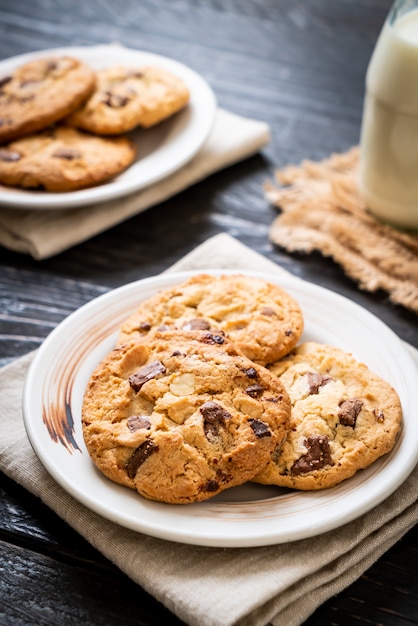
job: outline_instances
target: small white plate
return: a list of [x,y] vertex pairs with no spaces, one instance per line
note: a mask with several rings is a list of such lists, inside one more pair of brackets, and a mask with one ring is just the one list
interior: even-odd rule
[[99,70],[112,65],[140,66],[151,65],[163,67],[183,80],[190,90],[190,101],[184,109],[162,123],[148,129],[137,129],[129,133],[137,148],[137,159],[127,170],[117,177],[98,186],[76,191],[59,193],[18,189],[0,185],[0,204],[15,208],[34,209],[60,209],[92,204],[127,195],[149,186],[175,172],[195,156],[208,137],[214,122],[216,110],[216,101],[213,91],[204,79],[193,70],[179,62],[159,55],[114,45],[103,45],[91,47],[72,47],[44,50],[17,56],[0,62],[0,76],[6,75],[22,64],[41,57],[66,55],[79,58],[95,70]]
[[148,501],[132,490],[115,484],[103,476],[94,466],[84,445],[81,423],[81,409],[84,390],[95,366],[115,345],[119,325],[136,307],[139,302],[158,291],[186,280],[193,272],[162,275],[138,281],[114,290],[95,299],[72,314],[51,333],[39,350],[30,368],[24,390],[23,407],[25,426],[33,448],[46,468],[59,484],[82,503],[102,516],[131,529],[165,539],[198,545],[225,547],[261,546],[307,538],[336,528],[367,512],[388,497],[408,476],[418,461],[418,423],[413,412],[418,404],[417,368],[407,349],[392,331],[374,316],[354,303],[332,292],[292,277],[252,273],[283,287],[300,303],[306,321],[302,339],[329,343],[350,352],[395,387],[402,401],[404,417],[401,433],[393,450],[369,467],[334,488],[316,492],[298,492],[248,483],[229,490],[206,502],[187,505],[172,505]]

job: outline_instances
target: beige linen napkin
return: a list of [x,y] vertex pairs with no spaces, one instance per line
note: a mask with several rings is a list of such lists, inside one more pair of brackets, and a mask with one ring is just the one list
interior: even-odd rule
[[[35,494],[129,576],[165,605],[187,624],[194,626],[262,626],[270,622],[276,626],[295,626],[300,624],[324,601],[350,584],[411,528],[418,521],[418,467],[395,493],[369,513],[340,528],[317,537],[281,545],[253,548],[220,549],[186,545],[165,541],[130,531],[100,517],[73,499],[50,477],[33,452],[26,436],[21,413],[22,388],[27,369],[33,356],[33,352],[6,366],[0,373],[0,468],[12,478]],[[173,266],[171,270],[201,269],[209,267],[284,272],[278,266],[244,246],[225,233],[209,240]],[[410,349],[418,364],[418,350]]]
[[15,251],[29,254],[39,260],[53,256],[169,198],[219,170],[238,162],[256,153],[270,141],[270,132],[267,123],[238,116],[222,109],[217,109],[214,126],[206,143],[195,157],[178,171],[161,181],[134,194],[98,204],[72,209],[36,210],[28,210],[0,207],[0,244]]

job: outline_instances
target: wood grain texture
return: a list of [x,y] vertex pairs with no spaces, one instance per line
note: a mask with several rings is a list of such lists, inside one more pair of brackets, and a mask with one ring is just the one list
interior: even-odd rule
[[[323,158],[335,151],[345,150],[358,142],[364,90],[364,75],[373,47],[391,2],[387,0],[145,0],[127,0],[122,3],[109,0],[74,1],[60,0],[0,0],[0,59],[42,48],[115,42],[175,58],[202,74],[216,92],[219,105],[236,113],[269,122],[273,140],[262,153],[210,177],[173,198],[53,258],[39,262],[0,247],[0,365],[39,346],[51,330],[72,311],[111,288],[160,272],[214,234],[226,232],[296,275],[351,298],[386,322],[399,336],[418,347],[418,325],[416,315],[390,303],[385,293],[362,293],[337,265],[319,255],[291,255],[268,242],[268,229],[276,214],[263,197],[262,184],[273,177],[275,168],[307,158]],[[137,624],[145,626],[182,623],[119,571],[39,501],[5,476],[0,474],[0,624]],[[321,606],[306,622],[307,626],[369,624],[401,626],[417,624],[418,606],[418,531],[412,530],[353,585]]]

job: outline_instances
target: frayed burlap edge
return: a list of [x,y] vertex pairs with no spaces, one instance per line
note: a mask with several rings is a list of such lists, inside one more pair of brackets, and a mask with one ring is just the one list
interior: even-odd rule
[[345,153],[333,155],[329,158],[319,162],[303,161],[300,166],[289,166],[275,173],[281,187],[266,182],[264,189],[267,200],[281,209],[281,213],[272,223],[269,234],[271,241],[291,252],[309,253],[316,250],[340,264],[348,276],[356,281],[360,288],[372,292],[381,289],[387,292],[391,301],[418,313],[418,232],[403,232],[380,222],[367,212],[366,207],[358,193],[356,181],[359,150],[355,147]]

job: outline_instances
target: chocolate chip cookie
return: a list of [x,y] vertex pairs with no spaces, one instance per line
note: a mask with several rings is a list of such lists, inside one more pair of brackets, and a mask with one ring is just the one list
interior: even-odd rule
[[71,127],[62,125],[17,140],[0,148],[0,182],[11,186],[52,191],[70,191],[92,186],[108,180],[125,170],[135,159],[135,146],[126,136],[110,139],[90,135]]
[[92,69],[80,61],[70,57],[64,56],[43,58],[32,61],[17,68],[12,74],[0,77],[0,143],[7,143],[15,139],[40,130],[62,119],[81,106],[94,90],[96,82],[95,75]]
[[97,73],[97,87],[94,93],[84,105],[68,119],[68,123],[93,133],[103,135],[112,135],[127,132],[139,126],[148,128],[166,119],[185,107],[189,100],[189,90],[183,81],[164,69],[157,67],[150,67],[134,68],[122,66],[113,66]]
[[207,330],[219,329],[225,332],[248,358],[261,364],[271,363],[287,353],[295,346],[303,330],[303,316],[298,303],[285,291],[279,287],[262,279],[238,274],[217,276],[199,274],[181,284],[164,290],[140,304],[137,310],[122,326],[119,338],[119,344],[144,336],[159,328],[190,330],[202,329]]
[[282,441],[286,433],[290,411],[290,400],[278,379],[265,368],[253,363],[241,354],[221,331],[172,332],[158,332],[143,339],[117,348],[104,358],[92,375],[86,390],[82,410],[83,434],[88,451],[99,470],[113,481],[136,490],[145,498],[170,503],[182,504],[206,500],[226,489],[247,482],[268,462],[271,453]]
[[312,342],[301,345],[281,361],[270,366],[270,370],[275,373],[288,392],[292,406],[290,429],[285,442],[273,453],[271,461],[254,480],[260,483],[305,490],[317,490],[333,486],[352,476],[359,470],[369,466],[378,458],[391,450],[395,443],[402,419],[402,410],[398,394],[389,384],[370,371],[366,365],[358,361],[351,355],[337,348]]

